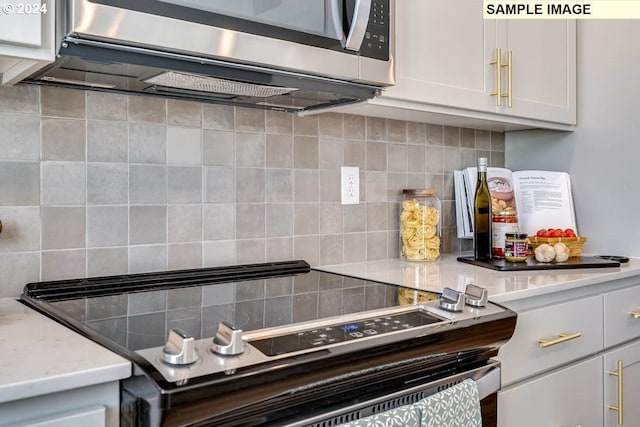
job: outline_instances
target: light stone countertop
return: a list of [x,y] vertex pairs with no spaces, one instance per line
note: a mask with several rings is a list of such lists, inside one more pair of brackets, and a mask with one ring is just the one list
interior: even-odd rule
[[401,285],[414,288],[439,292],[445,287],[463,291],[469,282],[485,288],[489,291],[489,299],[494,302],[501,303],[588,286],[614,280],[636,276],[640,276],[640,258],[634,258],[618,267],[582,269],[566,269],[523,271],[510,272],[493,270],[456,261],[457,255],[448,254],[433,262],[417,262],[392,259],[312,267],[316,269],[370,280]]
[[130,362],[13,299],[0,299],[0,346],[1,350],[0,363],[0,403],[119,380],[130,376],[132,368]]

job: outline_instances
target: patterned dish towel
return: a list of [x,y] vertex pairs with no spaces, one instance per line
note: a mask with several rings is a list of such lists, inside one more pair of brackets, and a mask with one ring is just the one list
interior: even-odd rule
[[475,381],[468,379],[458,384],[424,399],[414,404],[421,411],[421,422],[420,427],[481,427],[482,423],[479,393]]
[[468,379],[458,384],[424,399],[414,404],[401,407],[344,424],[337,427],[482,427],[482,421],[478,390],[475,381]]

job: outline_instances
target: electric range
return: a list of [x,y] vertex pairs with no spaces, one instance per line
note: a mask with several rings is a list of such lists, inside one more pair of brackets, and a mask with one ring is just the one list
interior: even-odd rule
[[343,409],[359,401],[384,398],[416,385],[483,368],[514,332],[516,313],[488,301],[486,291],[470,283],[463,292],[446,287],[442,294],[314,270],[304,260],[32,283],[25,286],[21,301],[134,362],[134,376],[122,382],[121,426],[182,426],[327,425],[327,414],[336,412],[335,420],[345,420]]

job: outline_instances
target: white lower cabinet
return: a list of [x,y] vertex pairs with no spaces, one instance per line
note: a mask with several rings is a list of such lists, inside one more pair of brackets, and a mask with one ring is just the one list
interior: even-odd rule
[[498,427],[610,427],[619,426],[640,427],[640,281],[636,276],[566,293],[504,304],[518,312],[517,325],[512,339],[502,347],[497,357],[502,363],[502,389],[498,395]]
[[119,382],[116,381],[53,393],[7,402],[0,404],[0,427],[119,427],[120,409]]
[[603,414],[602,402],[603,398],[603,391],[601,371],[602,364],[600,356],[559,370],[546,375],[503,389],[498,395],[498,427],[505,427],[601,427]]
[[612,350],[604,354],[604,389],[605,427],[624,426],[636,427],[640,425],[640,339],[630,344]]

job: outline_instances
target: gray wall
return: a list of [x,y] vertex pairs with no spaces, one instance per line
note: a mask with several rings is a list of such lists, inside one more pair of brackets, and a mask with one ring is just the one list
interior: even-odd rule
[[[178,101],[33,86],[0,87],[0,218],[5,226],[0,236],[0,296],[18,296],[24,284],[32,281],[304,258],[314,266],[398,257],[398,201],[401,189],[434,186],[443,202],[443,253],[469,249],[471,242],[456,240],[452,170],[475,164],[476,156],[489,156],[492,165],[504,166],[504,134],[350,115],[330,114],[301,118],[291,114]],[[360,166],[362,204],[341,206],[339,189],[340,166]]]
[[506,134],[506,165],[513,169],[536,168],[567,171],[571,174],[579,232],[588,239],[583,250],[592,253],[640,256],[640,226],[638,222],[640,207],[640,163],[640,76],[640,27],[637,21],[615,20],[580,20],[578,24],[578,127],[574,133],[561,133],[538,131],[516,132]]

